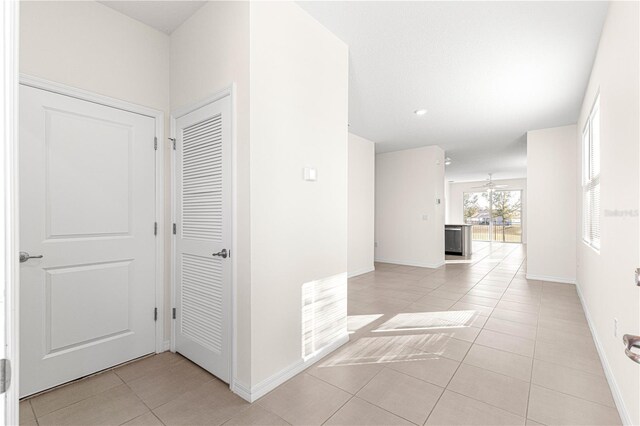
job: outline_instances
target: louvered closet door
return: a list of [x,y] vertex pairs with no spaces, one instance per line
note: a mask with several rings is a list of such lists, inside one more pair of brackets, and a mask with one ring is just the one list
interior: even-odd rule
[[226,97],[176,119],[177,230],[176,235],[176,350],[227,383],[230,375],[231,297],[231,259],[221,255],[224,249],[228,253],[231,248],[231,172],[231,136],[230,132],[231,118],[230,96]]

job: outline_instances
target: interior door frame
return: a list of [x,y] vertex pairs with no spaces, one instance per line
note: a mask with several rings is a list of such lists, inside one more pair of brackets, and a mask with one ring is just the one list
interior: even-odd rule
[[[230,252],[235,254],[237,243],[237,222],[236,218],[237,206],[237,168],[236,164],[237,154],[236,125],[236,84],[232,83],[218,92],[201,100],[172,111],[170,117],[170,134],[172,139],[176,139],[177,125],[177,119],[207,105],[215,102],[230,95],[231,105],[231,124],[230,129],[231,135],[230,139],[231,147],[231,232],[232,238]],[[231,390],[236,389],[237,352],[237,268],[236,255],[230,256],[231,264],[231,334],[229,386]],[[171,162],[171,222],[175,224],[177,219],[176,184],[176,151],[172,149]],[[171,234],[171,263],[170,267],[171,281],[171,307],[175,309],[177,284],[176,279],[176,236]],[[171,335],[170,348],[171,352],[176,352],[176,331],[175,327],[176,321],[171,320]]]
[[[86,101],[153,118],[155,123],[155,133],[158,143],[155,158],[155,216],[158,227],[155,243],[155,305],[158,309],[158,314],[155,326],[155,352],[159,353],[166,350],[163,337],[165,312],[164,305],[164,245],[166,233],[164,215],[164,146],[162,142],[164,133],[164,112],[121,100],[101,95],[88,91],[26,74],[20,72],[20,85],[31,87]],[[19,306],[16,306],[16,315],[20,316],[18,310]]]
[[19,236],[18,195],[18,104],[19,82],[18,54],[19,38],[19,13],[20,5],[17,0],[11,0],[0,3],[0,21],[1,25],[0,48],[0,129],[2,144],[0,148],[0,163],[2,167],[0,174],[0,186],[2,194],[0,198],[0,249],[3,259],[0,265],[0,316],[0,341],[3,345],[0,349],[0,358],[7,358],[11,363],[11,382],[6,392],[0,396],[0,423],[10,425],[19,424],[19,390],[18,386],[19,372],[19,284],[18,241]]

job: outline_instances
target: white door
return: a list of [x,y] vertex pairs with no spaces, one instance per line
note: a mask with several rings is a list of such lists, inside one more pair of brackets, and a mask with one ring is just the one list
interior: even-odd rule
[[155,124],[152,118],[22,85],[20,91],[20,250],[35,257],[20,263],[20,392],[25,396],[152,352],[155,348],[155,239],[154,232],[155,210]]
[[176,214],[177,218],[176,247],[176,322],[175,326],[176,350],[225,382],[229,382],[230,375],[231,277],[230,249],[231,237],[230,207],[231,203],[230,179],[231,147],[230,129],[231,119],[230,96],[226,97],[176,119]]

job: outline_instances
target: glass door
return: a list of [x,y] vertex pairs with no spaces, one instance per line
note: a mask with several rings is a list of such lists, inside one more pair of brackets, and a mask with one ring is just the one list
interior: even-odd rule
[[463,211],[465,223],[472,225],[472,239],[478,241],[511,242],[522,243],[522,190],[490,190],[482,192],[468,192],[463,195]]

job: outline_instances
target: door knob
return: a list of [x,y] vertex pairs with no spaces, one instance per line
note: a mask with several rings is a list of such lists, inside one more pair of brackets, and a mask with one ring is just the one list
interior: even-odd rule
[[632,352],[632,348],[640,348],[640,336],[631,335],[626,333],[623,337],[623,341],[626,347],[625,349],[625,353],[629,358],[635,362],[640,364],[640,352]]
[[213,253],[212,256],[218,256],[223,258],[227,258],[228,257],[228,253],[226,249],[223,248],[220,252],[216,253]]
[[43,255],[38,255],[32,256],[27,252],[21,252],[23,251],[19,252],[19,259],[20,263],[23,263],[30,259],[43,258]]

